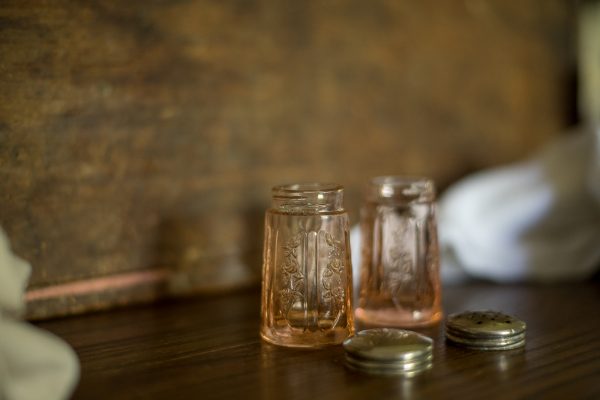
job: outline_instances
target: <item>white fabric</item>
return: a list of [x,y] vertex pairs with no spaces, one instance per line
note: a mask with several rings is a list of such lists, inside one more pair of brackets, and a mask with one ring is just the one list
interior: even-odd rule
[[[600,265],[600,130],[568,134],[545,149],[536,157],[526,162],[482,172],[466,178],[451,187],[439,202],[438,222],[442,265],[442,279],[446,282],[459,281],[470,276],[503,282],[518,281],[538,281],[579,280],[591,276]],[[356,226],[351,235],[356,282],[358,282],[360,261],[360,234]]]
[[12,253],[6,236],[0,228],[0,400],[61,400],[69,397],[77,382],[79,374],[78,360],[73,350],[65,343],[57,337],[26,322],[19,320],[18,316],[22,313],[24,306],[23,295],[31,268],[29,264]]
[[461,269],[469,275],[499,281],[547,281],[584,279],[590,276],[600,264],[600,130],[570,134],[551,145],[530,161],[477,174],[460,182],[448,190],[440,202],[438,219],[443,260],[442,273],[446,279],[456,278]]

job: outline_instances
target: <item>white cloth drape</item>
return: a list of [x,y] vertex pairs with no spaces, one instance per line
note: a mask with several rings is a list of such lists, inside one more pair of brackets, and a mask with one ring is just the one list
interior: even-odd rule
[[68,398],[74,388],[79,376],[79,367],[78,360],[73,350],[59,338],[18,318],[24,309],[23,295],[30,272],[30,265],[11,252],[8,239],[0,228],[0,400],[59,400]]
[[461,181],[449,189],[440,201],[438,218],[442,256],[442,275],[448,280],[467,275],[501,281],[540,281],[579,280],[591,276],[600,265],[600,130],[590,130],[566,135],[543,150],[539,155],[525,162],[476,174]]

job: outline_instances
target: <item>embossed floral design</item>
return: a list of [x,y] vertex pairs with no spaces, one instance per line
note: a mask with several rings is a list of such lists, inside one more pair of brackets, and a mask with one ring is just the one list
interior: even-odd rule
[[282,273],[282,287],[279,291],[281,309],[280,310],[283,317],[289,322],[288,315],[294,304],[304,299],[304,277],[300,270],[299,264],[297,258],[298,249],[304,236],[304,232],[299,232],[288,240],[283,247],[283,261],[280,269]]
[[392,235],[392,244],[388,249],[389,264],[387,274],[387,280],[392,300],[397,307],[410,305],[412,300],[403,301],[403,295],[408,293],[410,298],[411,286],[415,281],[415,274],[412,254],[405,249],[404,244],[408,239],[408,228],[406,223],[399,223]]
[[392,301],[397,308],[409,308],[413,310],[419,310],[431,306],[434,300],[432,283],[429,277],[436,265],[435,254],[425,250],[425,254],[419,247],[419,241],[423,241],[423,223],[411,218],[397,223],[394,230],[392,244],[388,250],[387,278],[389,291]]
[[345,306],[344,307],[345,291],[342,282],[342,275],[344,271],[343,256],[343,248],[341,242],[334,239],[331,234],[325,232],[325,239],[329,249],[327,265],[323,274],[322,284],[323,288],[323,298],[331,303],[331,314],[335,316],[332,328],[336,326],[344,312]]

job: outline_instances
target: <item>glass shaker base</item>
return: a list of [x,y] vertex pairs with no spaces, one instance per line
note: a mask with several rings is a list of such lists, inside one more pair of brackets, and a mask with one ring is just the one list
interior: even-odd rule
[[393,307],[373,309],[367,309],[359,307],[355,312],[356,320],[363,324],[373,326],[382,326],[407,328],[422,327],[432,325],[440,321],[443,315],[442,310],[424,310],[418,311],[404,310]]
[[345,339],[353,334],[353,331],[345,328],[337,328],[339,329],[329,330],[320,334],[313,332],[307,332],[304,334],[296,334],[292,335],[280,334],[275,335],[267,329],[260,332],[262,339],[272,344],[285,347],[306,348],[316,348],[341,344]]

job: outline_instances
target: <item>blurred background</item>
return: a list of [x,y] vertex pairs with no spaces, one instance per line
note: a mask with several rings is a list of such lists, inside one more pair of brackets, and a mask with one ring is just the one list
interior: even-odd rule
[[14,251],[34,265],[28,292],[28,318],[37,319],[156,299],[165,296],[228,290],[260,284],[263,220],[273,184],[297,181],[336,181],[346,186],[346,207],[356,223],[364,183],[371,175],[412,174],[432,176],[441,189],[470,172],[522,159],[576,122],[576,1],[563,0],[366,1],[217,0],[141,1],[4,1],[0,8],[0,224],[10,237]]

